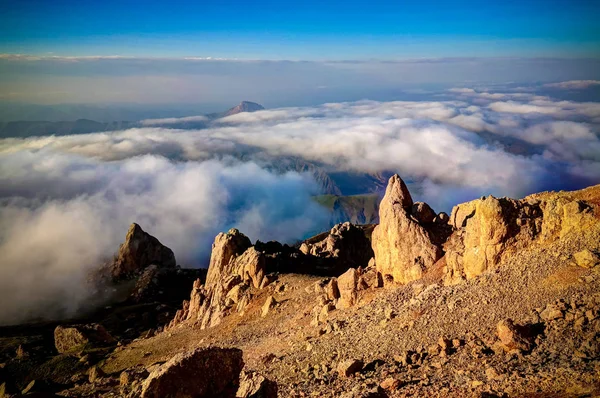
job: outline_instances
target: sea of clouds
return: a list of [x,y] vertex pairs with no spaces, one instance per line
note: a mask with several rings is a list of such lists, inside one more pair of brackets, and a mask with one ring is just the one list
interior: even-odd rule
[[[109,133],[0,140],[0,325],[38,318],[71,316],[87,304],[89,294],[84,282],[90,271],[114,255],[131,222],[136,222],[175,252],[178,263],[189,268],[206,266],[212,240],[218,232],[235,226],[254,239],[291,242],[326,228],[330,216],[311,198],[320,191],[310,174],[294,172],[279,173],[269,166],[269,159],[296,157],[332,170],[371,173],[394,172],[409,180],[416,200],[425,200],[438,210],[449,211],[454,204],[486,194],[517,197],[548,189],[574,189],[600,182],[600,103],[558,100],[524,89],[499,91],[463,88],[440,92],[438,101],[416,102],[386,102],[366,101],[325,104],[321,106],[286,108],[239,114],[208,122],[201,116],[142,121],[143,127]],[[205,120],[208,127],[196,130],[177,128],[180,123]],[[568,89],[585,84],[563,82],[554,89]]]

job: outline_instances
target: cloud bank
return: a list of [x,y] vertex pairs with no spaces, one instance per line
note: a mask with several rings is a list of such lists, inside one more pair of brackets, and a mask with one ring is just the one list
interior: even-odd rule
[[[204,266],[215,233],[235,225],[254,239],[291,241],[324,228],[329,217],[310,197],[319,191],[311,176],[290,168],[287,173],[276,167],[284,159],[301,159],[329,173],[398,173],[410,182],[416,200],[427,200],[435,209],[448,211],[452,205],[485,194],[518,197],[545,189],[573,189],[600,182],[600,103],[558,100],[535,92],[498,91],[478,88],[459,88],[439,94],[440,101],[362,101],[276,109],[234,115],[209,122],[196,116],[149,123],[144,127],[110,133],[0,140],[0,258],[4,259],[0,268],[0,323],[13,322],[46,314],[47,308],[56,308],[55,316],[74,314],[89,298],[80,283],[89,271],[115,252],[130,223],[134,221],[174,250],[179,263],[186,266]],[[197,119],[207,123],[203,129],[185,129],[180,126]]]
[[2,260],[0,271],[0,324],[47,316],[58,317],[72,316],[87,305],[92,293],[85,282],[90,272],[111,257],[123,240],[129,224],[135,221],[173,250],[179,264],[189,267],[206,267],[212,241],[218,232],[236,225],[253,239],[293,241],[307,234],[318,232],[327,224],[328,216],[309,196],[317,191],[312,181],[297,173],[274,175],[252,163],[215,161],[176,163],[159,156],[147,155],[114,162],[105,162],[81,156],[46,150],[20,152],[2,156],[0,172],[0,256]]

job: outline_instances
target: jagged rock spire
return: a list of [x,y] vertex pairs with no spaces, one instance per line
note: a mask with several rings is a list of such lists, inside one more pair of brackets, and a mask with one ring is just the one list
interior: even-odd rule
[[392,280],[396,283],[404,283],[421,278],[426,269],[432,266],[442,255],[442,249],[433,242],[429,232],[418,220],[419,218],[412,215],[413,201],[404,181],[397,175],[393,175],[389,180],[385,195],[381,202],[379,211],[380,223],[372,233],[372,244],[377,269],[388,282]]

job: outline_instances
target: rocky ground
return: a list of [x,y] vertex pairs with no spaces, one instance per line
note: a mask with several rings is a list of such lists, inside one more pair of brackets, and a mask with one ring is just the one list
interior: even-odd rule
[[[208,275],[194,275],[176,268],[172,254],[134,225],[107,275],[119,284],[125,279],[135,286],[126,302],[75,322],[40,324],[0,329],[0,379],[5,397],[22,395],[88,397],[236,396],[241,397],[600,397],[600,185],[576,192],[542,193],[517,201],[489,197],[457,206],[450,216],[436,213],[424,204],[414,203],[402,181],[394,175],[380,207],[381,224],[375,228],[342,224],[296,248],[270,243],[252,243],[236,229],[216,237]],[[190,278],[199,278],[192,288]]]

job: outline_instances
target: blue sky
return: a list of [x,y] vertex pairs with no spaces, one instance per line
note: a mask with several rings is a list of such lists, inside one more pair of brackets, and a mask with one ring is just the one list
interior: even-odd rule
[[254,59],[300,59],[304,60],[347,59],[398,59],[420,57],[511,56],[597,57],[600,53],[600,1],[586,0],[465,1],[322,1],[308,0],[300,2],[270,1],[173,1],[137,0],[74,1],[66,0],[44,1],[22,0],[9,2],[3,1],[0,15],[1,53],[76,55],[115,55],[165,57],[196,56]]

